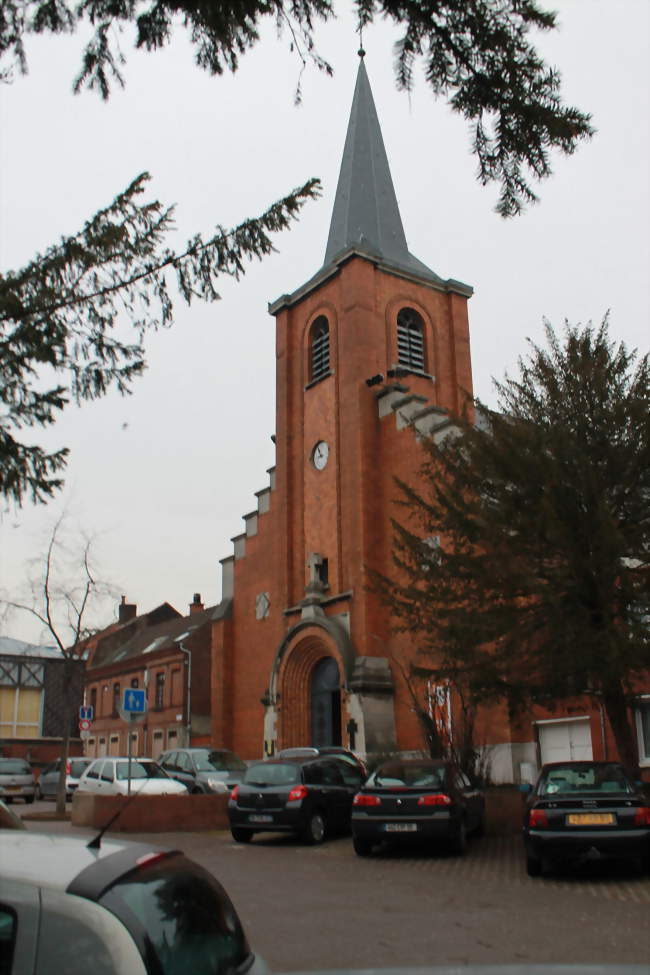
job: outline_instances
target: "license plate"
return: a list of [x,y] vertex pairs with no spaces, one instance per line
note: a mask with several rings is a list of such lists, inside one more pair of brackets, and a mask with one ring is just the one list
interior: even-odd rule
[[21,790],[21,786],[9,785],[5,787],[5,791],[8,792],[20,792]]
[[416,823],[386,823],[384,826],[384,830],[388,832],[416,832],[418,827]]
[[573,826],[612,825],[616,822],[614,814],[608,813],[586,813],[584,814],[569,814],[567,817],[567,825]]
[[273,815],[250,814],[248,817],[249,822],[260,823],[269,823],[273,822]]

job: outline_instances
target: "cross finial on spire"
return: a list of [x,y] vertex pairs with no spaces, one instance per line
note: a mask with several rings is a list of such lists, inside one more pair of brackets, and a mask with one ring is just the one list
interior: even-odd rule
[[359,44],[360,44],[358,52],[357,51],[358,55],[362,60],[365,56],[365,51],[363,45],[363,26],[360,20],[359,25],[357,30],[359,34]]

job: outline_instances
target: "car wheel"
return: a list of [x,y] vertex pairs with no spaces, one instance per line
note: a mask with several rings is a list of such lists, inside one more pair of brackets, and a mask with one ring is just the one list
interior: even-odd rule
[[7,805],[11,804],[13,800],[12,797],[6,796],[4,797],[4,801]]
[[35,797],[33,793],[31,796],[25,796],[25,802],[26,804],[30,804],[34,802]]
[[231,834],[236,843],[247,843],[251,841],[253,837],[253,832],[249,830],[233,827],[231,830]]
[[463,819],[460,824],[458,834],[453,844],[453,852],[460,856],[464,855],[467,849],[467,836],[466,825]]
[[314,845],[321,843],[324,839],[326,830],[324,817],[320,812],[311,813],[303,834],[305,839],[309,844]]
[[193,795],[202,795],[203,791],[199,788],[198,787],[194,787],[191,791],[192,796]]
[[373,845],[370,840],[353,837],[353,847],[356,854],[361,857],[366,857],[371,855]]
[[541,876],[542,872],[542,862],[540,858],[531,855],[527,855],[526,860],[526,869],[528,876],[533,877]]
[[486,817],[484,811],[477,825],[474,830],[473,835],[479,838],[485,836],[486,826]]

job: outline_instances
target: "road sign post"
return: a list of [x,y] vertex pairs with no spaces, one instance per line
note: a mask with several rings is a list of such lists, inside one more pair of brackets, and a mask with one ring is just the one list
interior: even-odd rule
[[125,722],[126,720],[128,727],[128,747],[127,751],[128,761],[128,773],[127,794],[130,795],[131,791],[132,743],[131,725],[145,719],[147,710],[146,693],[145,689],[133,688],[128,688],[124,690],[122,706],[119,710],[120,715]]

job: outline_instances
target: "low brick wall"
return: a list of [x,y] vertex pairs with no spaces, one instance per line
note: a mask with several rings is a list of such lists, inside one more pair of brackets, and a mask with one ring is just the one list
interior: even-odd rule
[[522,827],[525,798],[516,786],[512,787],[493,787],[486,790],[486,831],[488,835],[506,835],[519,833]]
[[101,828],[121,809],[121,814],[109,829],[113,831],[149,833],[172,831],[190,831],[227,829],[229,825],[227,811],[228,796],[224,795],[175,795],[126,797],[120,796],[104,796],[78,792],[73,797],[71,821],[74,826]]

